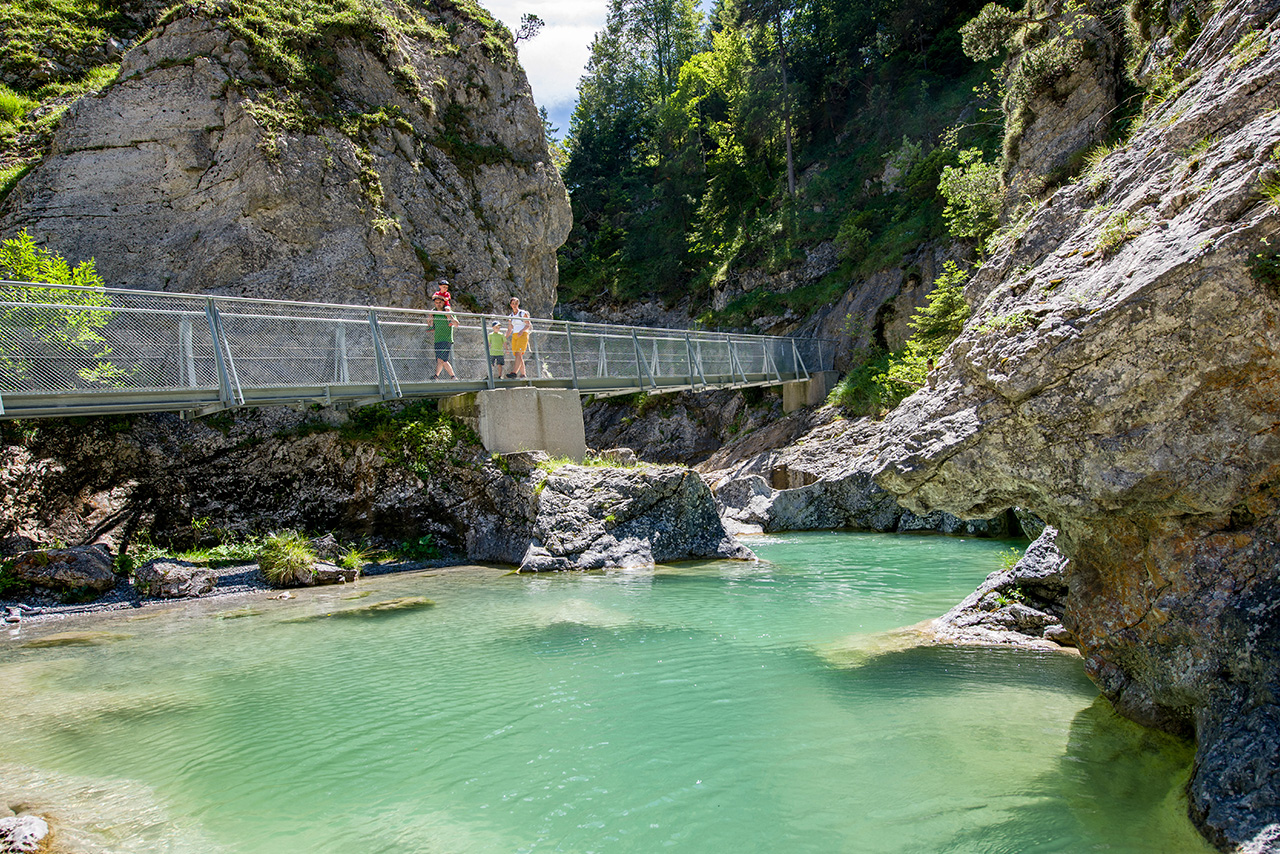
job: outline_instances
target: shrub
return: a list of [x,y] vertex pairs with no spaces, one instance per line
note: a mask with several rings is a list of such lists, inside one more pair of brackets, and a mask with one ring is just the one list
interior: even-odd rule
[[260,570],[268,582],[274,586],[289,586],[306,582],[312,574],[317,557],[309,541],[303,535],[296,531],[289,530],[269,535],[261,548],[258,559]]
[[434,542],[433,534],[426,534],[414,540],[401,542],[393,551],[396,557],[405,560],[430,560],[440,557],[440,549]]
[[959,152],[959,166],[947,166],[943,168],[938,187],[947,202],[943,215],[951,234],[959,239],[970,238],[980,242],[996,228],[1001,205],[1001,181],[999,164],[983,161],[981,150],[975,148]]
[[1146,224],[1132,215],[1130,211],[1117,211],[1111,215],[1101,229],[1095,248],[1100,253],[1105,256],[1112,255],[1129,240],[1141,233]]

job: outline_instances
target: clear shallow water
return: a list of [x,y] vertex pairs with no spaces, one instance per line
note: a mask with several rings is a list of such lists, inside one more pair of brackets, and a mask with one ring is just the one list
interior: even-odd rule
[[[762,564],[707,563],[640,572],[509,577],[500,572],[376,577],[345,588],[305,591],[293,602],[235,599],[66,627],[113,633],[96,646],[24,647],[32,631],[0,645],[0,796],[41,796],[69,818],[66,839],[112,851],[355,852],[1065,852],[1208,852],[1187,821],[1181,792],[1192,755],[1188,746],[1117,719],[1070,657],[1003,650],[895,647],[882,633],[943,613],[997,566],[1003,542],[841,533],[752,539]],[[429,595],[437,606],[361,618],[304,619],[397,596]]]

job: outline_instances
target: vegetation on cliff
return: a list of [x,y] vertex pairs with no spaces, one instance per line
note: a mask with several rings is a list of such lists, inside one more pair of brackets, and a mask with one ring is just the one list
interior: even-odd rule
[[[239,38],[266,79],[237,81],[252,97],[251,112],[268,132],[309,130],[328,125],[358,141],[376,127],[406,125],[396,110],[351,104],[333,89],[337,59],[334,47],[343,40],[361,45],[387,65],[397,85],[431,114],[436,108],[432,95],[440,81],[421,80],[408,54],[412,46],[430,45],[441,54],[458,55],[464,41],[477,44],[491,60],[509,66],[516,60],[511,33],[473,0],[443,0],[429,4],[408,0],[304,0],[290,3],[279,0],[191,0],[166,7],[162,4],[115,5],[95,0],[16,0],[0,10],[0,127],[0,201],[48,148],[52,130],[71,101],[87,92],[98,90],[115,81],[122,52],[145,38],[154,28],[185,16],[217,17]],[[468,135],[468,122],[454,114],[441,135],[445,142]]]

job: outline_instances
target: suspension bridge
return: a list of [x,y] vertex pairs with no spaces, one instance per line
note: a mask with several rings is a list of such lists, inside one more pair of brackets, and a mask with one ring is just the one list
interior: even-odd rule
[[[298,302],[110,288],[86,288],[0,281],[0,419],[17,419],[174,411],[193,417],[241,407],[324,405],[344,408],[397,399],[437,398],[521,388],[573,394],[581,421],[579,396],[767,386],[806,382],[831,367],[835,350],[830,340],[605,325],[534,318],[526,359],[528,377],[510,379],[491,363],[487,334],[492,320],[508,325],[506,316],[457,312],[451,363],[457,379],[435,379],[434,313],[428,310]],[[509,373],[512,354],[504,352]]]

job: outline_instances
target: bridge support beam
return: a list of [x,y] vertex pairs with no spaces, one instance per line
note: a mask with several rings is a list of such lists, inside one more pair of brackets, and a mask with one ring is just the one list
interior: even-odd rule
[[838,373],[834,371],[818,371],[811,374],[808,380],[782,383],[783,411],[789,413],[808,406],[813,406],[822,403],[837,381]]
[[571,389],[544,389],[524,387],[518,388],[484,390],[440,399],[439,407],[441,412],[458,417],[476,429],[485,448],[494,454],[536,450],[577,461],[584,460],[586,453],[585,429],[581,399],[578,392]]

